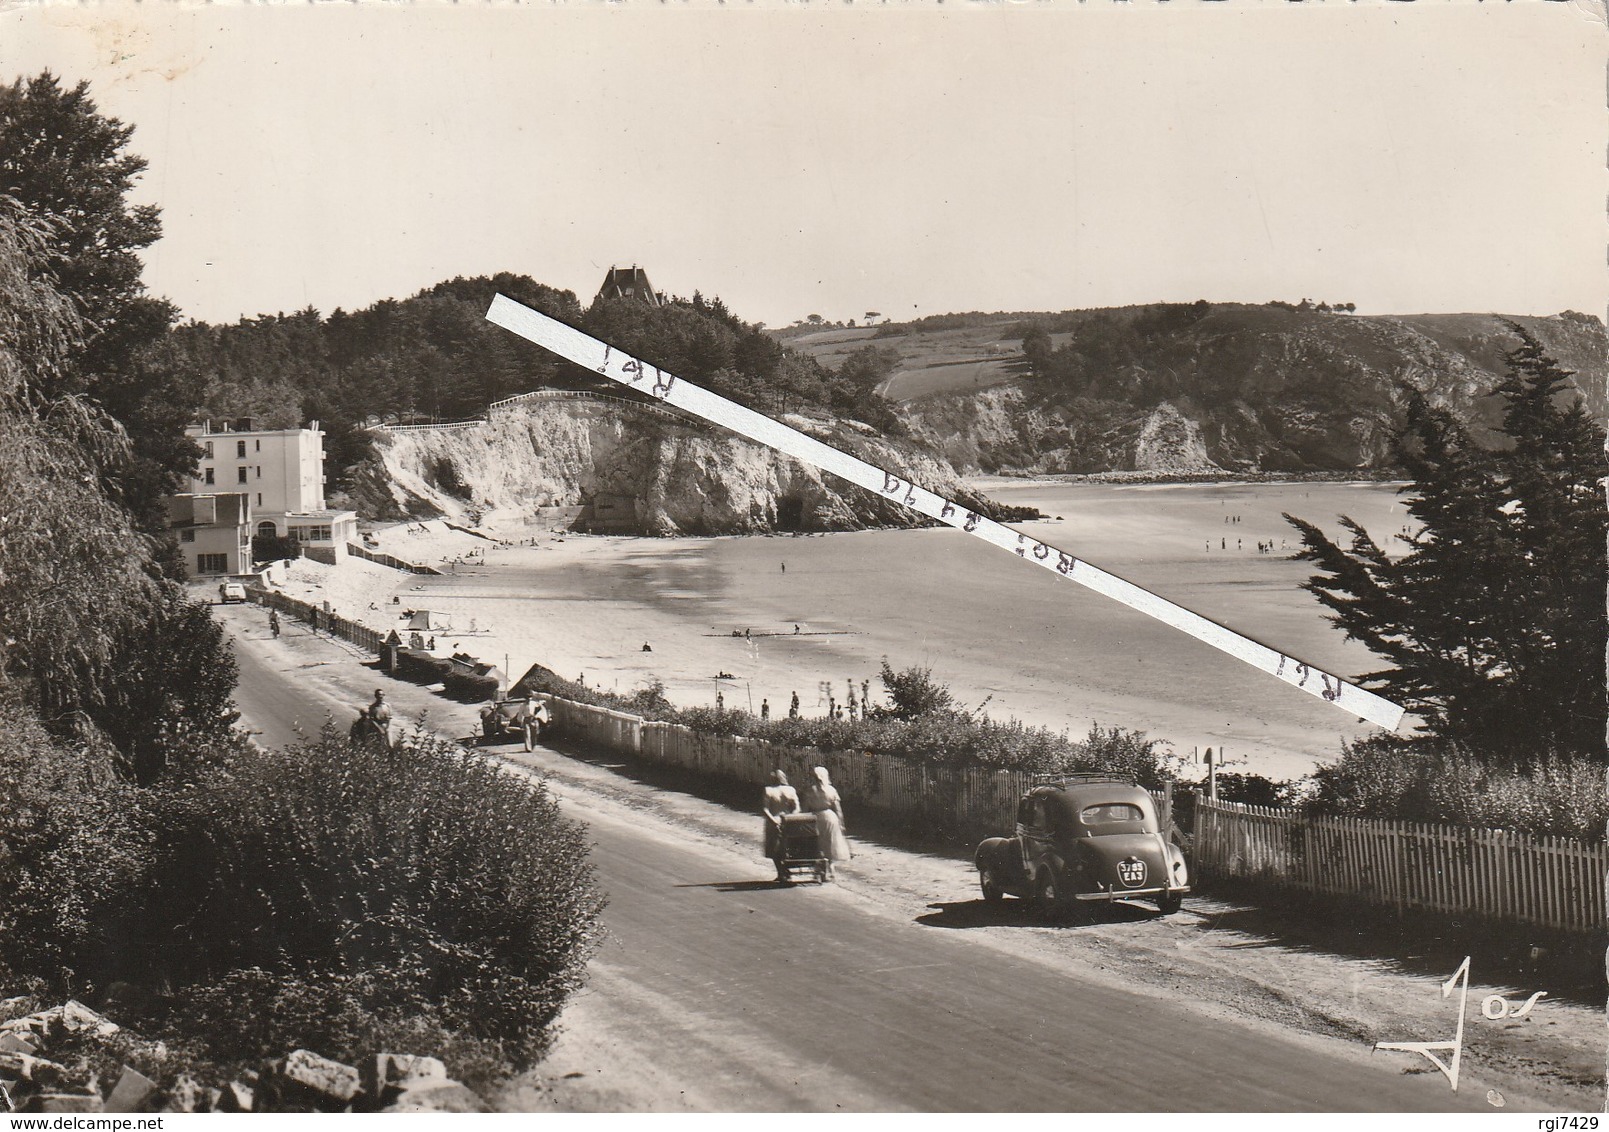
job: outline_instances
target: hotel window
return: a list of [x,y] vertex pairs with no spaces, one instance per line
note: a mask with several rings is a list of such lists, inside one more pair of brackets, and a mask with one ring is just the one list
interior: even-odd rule
[[238,483],[246,483],[248,479],[248,470],[245,466],[241,466],[237,469]]
[[214,454],[214,447],[213,442],[209,441],[204,444],[204,450],[206,458],[213,458]]
[[215,481],[214,477],[215,473],[213,467],[208,467],[204,469],[204,482],[208,485],[212,485]]
[[256,478],[261,479],[261,466],[256,466],[255,472]]
[[246,443],[243,439],[237,442],[237,457],[242,458],[246,457]]
[[259,507],[262,506],[262,494],[257,492],[257,504]]
[[212,573],[228,573],[228,555],[223,553],[198,554],[198,572],[203,574]]
[[182,542],[194,542],[196,538],[195,530],[191,529],[182,529],[180,536]]
[[254,451],[260,451],[261,445],[260,439],[254,440]]

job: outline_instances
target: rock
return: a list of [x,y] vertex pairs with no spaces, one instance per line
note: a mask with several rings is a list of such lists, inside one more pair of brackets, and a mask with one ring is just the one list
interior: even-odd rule
[[365,1060],[360,1067],[363,1090],[370,1098],[382,1099],[388,1089],[408,1087],[416,1081],[448,1079],[446,1067],[438,1058],[403,1054],[382,1053]]
[[159,1092],[157,1084],[132,1068],[125,1065],[118,1080],[105,1104],[105,1111],[115,1113],[130,1113],[143,1111],[145,1105]]
[[40,1045],[28,1032],[0,1031],[0,1053],[12,1053],[35,1054],[39,1051]]
[[0,1015],[9,1015],[20,1011],[32,1000],[27,996],[17,996],[0,1000]]
[[181,1074],[167,1091],[167,1100],[162,1110],[169,1112],[186,1113],[195,1113],[208,1111],[208,1090],[195,1078],[188,1074]]
[[75,1000],[70,1000],[60,1008],[60,1015],[63,1027],[69,1032],[76,1033],[90,1032],[99,1037],[106,1037],[119,1033],[120,1027],[110,1021],[104,1016]]
[[43,1084],[48,1080],[55,1079],[65,1072],[62,1066],[51,1061],[24,1053],[10,1052],[0,1054],[0,1072],[9,1077],[18,1078],[36,1084]]
[[227,1085],[222,1092],[219,1106],[221,1111],[248,1113],[254,1111],[255,1093],[253,1087],[242,1080],[236,1080]]
[[62,1007],[56,1007],[50,1009],[10,1020],[0,1024],[0,1030],[16,1033],[31,1033],[47,1044],[52,1033],[62,1026]]
[[380,1111],[390,1112],[483,1113],[491,1110],[479,1096],[460,1083],[452,1080],[423,1079],[402,1090],[394,1100]]
[[95,1095],[42,1093],[31,1097],[24,1107],[24,1111],[35,1113],[96,1113],[104,1111],[101,1099]]
[[357,1096],[361,1088],[359,1074],[356,1068],[323,1057],[309,1050],[299,1049],[287,1054],[277,1071],[281,1081],[313,1095],[321,1103],[346,1106]]

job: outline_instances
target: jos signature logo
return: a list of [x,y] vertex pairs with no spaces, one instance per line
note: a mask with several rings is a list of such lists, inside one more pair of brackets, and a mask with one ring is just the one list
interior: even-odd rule
[[[1420,1053],[1448,1077],[1452,1090],[1458,1088],[1471,959],[1467,955],[1452,976],[1442,984],[1441,992],[1444,999],[1450,997],[1455,987],[1459,988],[1460,1002],[1454,1036],[1449,1041],[1376,1043],[1374,1049]],[[1548,992],[1539,991],[1532,993],[1522,1004],[1515,1006],[1499,994],[1488,995],[1482,1001],[1482,1015],[1489,1020],[1525,1017]],[[1447,1062],[1437,1055],[1447,1051],[1452,1055]],[[1501,1100],[1493,1100],[1493,1104],[1501,1104]]]

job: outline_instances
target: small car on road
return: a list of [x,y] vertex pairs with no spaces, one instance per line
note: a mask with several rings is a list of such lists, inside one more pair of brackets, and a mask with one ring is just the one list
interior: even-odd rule
[[509,698],[486,704],[480,711],[482,741],[495,742],[508,737],[522,738],[525,750],[531,751],[544,730],[551,725],[552,719],[545,698],[539,695],[528,700],[524,697]]
[[219,585],[219,598],[221,604],[244,602],[248,600],[247,592],[244,584],[237,582],[224,582]]
[[1015,836],[990,838],[979,844],[975,857],[984,900],[996,903],[1008,895],[1035,902],[1045,918],[1057,918],[1089,901],[1111,902],[1139,897],[1153,902],[1163,916],[1178,911],[1190,886],[1184,853],[1161,828],[1155,803],[1148,792],[1129,780],[1102,775],[1070,774],[1043,777],[1023,795],[1018,806]]

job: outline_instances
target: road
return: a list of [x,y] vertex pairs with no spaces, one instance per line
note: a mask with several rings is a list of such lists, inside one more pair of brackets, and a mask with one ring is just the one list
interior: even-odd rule
[[[1478,1091],[1451,1092],[1439,1073],[1406,1073],[1403,1055],[1371,1054],[1362,1044],[1215,1017],[1169,997],[1125,989],[1120,967],[1097,981],[1032,955],[1013,955],[969,932],[940,930],[892,914],[851,885],[781,889],[760,880],[768,867],[754,855],[698,836],[650,806],[569,785],[557,786],[568,814],[589,824],[599,878],[610,896],[605,921],[611,938],[593,962],[590,988],[566,1014],[585,1018],[580,1047],[555,1053],[557,1063],[579,1066],[594,1105],[708,1110],[985,1111],[1349,1111],[1489,1110]],[[374,679],[292,622],[281,642],[267,642],[260,616],[230,612],[226,619],[241,642],[239,708],[269,746],[295,738],[294,723],[315,732],[330,711],[355,710]],[[426,693],[392,682],[398,698]],[[532,765],[568,761],[543,751]]]

